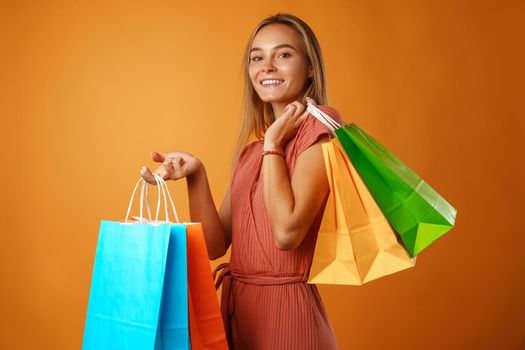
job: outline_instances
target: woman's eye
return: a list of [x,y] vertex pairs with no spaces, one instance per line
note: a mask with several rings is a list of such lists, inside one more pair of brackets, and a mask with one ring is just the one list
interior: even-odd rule
[[[286,52],[283,52],[278,54],[278,57],[286,57],[290,56],[290,54]],[[261,59],[261,57],[259,56],[255,56],[250,59],[252,61],[260,61]]]

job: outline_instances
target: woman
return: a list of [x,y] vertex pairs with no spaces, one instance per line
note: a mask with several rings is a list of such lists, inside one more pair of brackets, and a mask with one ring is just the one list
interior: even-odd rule
[[[230,263],[219,266],[215,272],[220,271],[217,287],[223,282],[221,309],[230,349],[336,349],[336,339],[316,286],[307,283],[318,231],[329,191],[324,165],[321,144],[331,137],[329,130],[306,111],[304,100],[310,97],[310,103],[320,102],[322,109],[340,123],[340,118],[336,110],[326,105],[327,101],[322,55],[316,38],[309,26],[293,15],[278,14],[263,20],[255,29],[247,45],[244,60],[245,68],[244,119],[232,165],[232,179],[218,213],[212,198],[204,165],[194,156],[185,152],[153,153],[152,159],[163,164],[154,172],[166,179],[177,180],[186,176],[189,196],[191,220],[202,223],[210,260],[223,257],[232,244]],[[152,174],[145,166],[141,174],[147,182],[156,184]],[[250,136],[255,136],[256,140],[245,146]]]

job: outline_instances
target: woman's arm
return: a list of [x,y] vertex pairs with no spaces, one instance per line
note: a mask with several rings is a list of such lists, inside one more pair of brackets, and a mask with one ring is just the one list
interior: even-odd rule
[[[291,250],[298,247],[306,235],[325,199],[329,192],[329,186],[326,174],[321,144],[328,141],[328,135],[323,135],[318,141],[301,153],[297,159],[293,175],[290,181],[285,161],[281,156],[269,155],[265,156],[263,162],[263,193],[265,205],[269,216],[276,246],[282,250]],[[282,151],[282,146],[274,144],[265,144],[265,149]]]
[[209,184],[204,166],[201,166],[196,172],[187,177],[188,194],[189,198],[190,217],[192,222],[200,222],[203,228],[209,259],[214,260],[224,256],[231,242],[231,207],[230,186],[229,186],[218,214],[210,189]]

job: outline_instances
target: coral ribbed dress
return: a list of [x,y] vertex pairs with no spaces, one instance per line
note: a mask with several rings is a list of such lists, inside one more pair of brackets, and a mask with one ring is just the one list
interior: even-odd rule
[[[263,159],[262,153],[263,141],[255,141],[244,148],[233,172],[231,195],[232,225],[231,257],[229,264],[221,264],[216,271],[220,271],[217,287],[222,283],[221,310],[230,349],[241,350],[277,350],[281,349],[294,350],[329,350],[337,348],[335,335],[316,286],[307,282],[319,228],[326,203],[327,197],[307,234],[299,247],[290,251],[281,251],[275,245],[263,197],[262,180],[259,176]],[[309,114],[299,128],[295,136],[287,142],[284,148],[289,177],[291,180],[298,156],[325,134],[333,137],[328,128]],[[336,110],[329,106],[317,106],[340,123],[341,119]]]

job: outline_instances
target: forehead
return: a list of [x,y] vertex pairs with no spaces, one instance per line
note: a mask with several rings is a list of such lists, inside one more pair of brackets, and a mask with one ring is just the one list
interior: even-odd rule
[[291,28],[286,25],[280,24],[272,24],[264,27],[258,31],[252,43],[251,48],[260,48],[264,50],[269,50],[278,45],[285,44],[289,44],[298,50],[301,50],[300,43],[300,39],[299,35],[295,30]]

